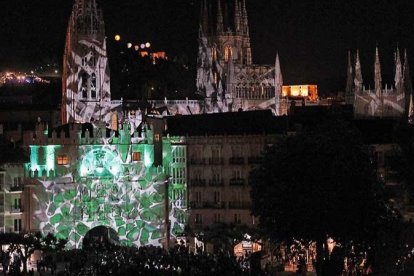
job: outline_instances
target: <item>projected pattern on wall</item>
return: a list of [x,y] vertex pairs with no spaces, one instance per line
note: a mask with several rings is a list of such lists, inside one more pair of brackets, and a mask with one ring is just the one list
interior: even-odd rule
[[[35,216],[39,223],[40,230],[44,233],[54,232],[60,238],[69,238],[69,247],[78,248],[82,245],[82,241],[87,232],[97,226],[106,226],[113,229],[118,233],[121,244],[126,245],[161,245],[165,236],[166,227],[165,204],[166,183],[169,182],[169,194],[168,206],[172,237],[183,232],[186,214],[185,203],[185,183],[178,183],[168,178],[165,169],[170,167],[175,150],[183,146],[171,145],[168,141],[164,142],[163,162],[165,166],[157,168],[153,166],[154,154],[154,146],[145,142],[142,138],[129,138],[129,129],[125,126],[124,136],[121,132],[120,137],[102,138],[102,145],[79,145],[72,149],[67,146],[31,146],[31,162],[29,166],[32,175],[44,186],[44,191],[33,195],[38,202],[39,209],[35,212]],[[79,158],[73,157],[67,165],[63,166],[54,164],[62,152],[77,152]]]
[[64,55],[62,83],[63,83],[62,100],[62,123],[77,121],[78,122],[89,122],[99,120],[110,121],[111,96],[110,95],[110,79],[108,61],[106,48],[104,24],[102,12],[97,6],[94,0],[84,1],[79,0],[75,2],[69,22],[66,39]]

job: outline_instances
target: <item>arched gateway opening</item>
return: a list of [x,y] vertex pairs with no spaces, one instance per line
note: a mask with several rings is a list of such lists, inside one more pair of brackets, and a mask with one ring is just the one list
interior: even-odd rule
[[97,248],[95,247],[99,246],[120,245],[119,238],[119,237],[117,233],[114,229],[104,226],[98,226],[94,228],[93,228],[87,232],[83,240],[83,246],[82,244],[83,249],[88,249]]

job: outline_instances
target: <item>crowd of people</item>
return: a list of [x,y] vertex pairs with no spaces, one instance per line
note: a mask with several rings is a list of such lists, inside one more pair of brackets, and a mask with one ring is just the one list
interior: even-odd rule
[[240,258],[233,256],[228,253],[221,252],[216,254],[210,254],[203,252],[190,252],[186,246],[177,246],[167,251],[161,248],[151,246],[136,248],[132,248],[120,247],[115,249],[105,250],[97,250],[93,252],[79,252],[70,258],[64,274],[69,275],[201,275],[251,275],[250,255]]

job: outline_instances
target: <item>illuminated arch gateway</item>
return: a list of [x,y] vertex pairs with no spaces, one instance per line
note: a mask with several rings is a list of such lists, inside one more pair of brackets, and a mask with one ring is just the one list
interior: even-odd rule
[[101,124],[68,124],[48,133],[38,132],[30,148],[30,161],[27,165],[27,175],[31,176],[34,213],[34,227],[44,233],[54,233],[60,238],[65,238],[69,240],[68,246],[72,248],[80,248],[87,233],[92,229],[103,226],[116,232],[121,244],[138,246],[151,244],[158,246],[166,243],[167,239],[172,238],[183,232],[186,219],[186,177],[186,147],[179,141],[164,138],[151,127],[131,131],[129,124],[121,124],[118,133],[107,129]]
[[73,122],[89,122],[99,120],[110,121],[110,109],[111,105],[110,84],[110,80],[105,38],[104,22],[101,10],[97,8],[96,0],[76,0],[69,21],[67,32],[63,64],[62,95],[62,123]]

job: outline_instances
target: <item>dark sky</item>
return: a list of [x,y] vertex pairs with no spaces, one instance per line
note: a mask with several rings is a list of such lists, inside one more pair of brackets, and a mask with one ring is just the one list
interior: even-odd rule
[[[346,58],[348,50],[360,49],[364,78],[368,84],[372,80],[375,45],[378,43],[382,60],[384,79],[391,83],[393,71],[393,51],[397,44],[406,49],[414,72],[414,1],[408,0],[247,0],[254,63],[274,63],[275,52],[279,51],[285,83],[316,83],[322,85],[330,84],[330,89],[341,88],[345,83]],[[185,54],[192,60],[196,58],[199,5],[199,0],[97,0],[103,7],[109,46],[110,48],[114,34],[119,33],[123,38],[123,43],[149,41],[158,49],[165,49],[169,55],[180,55]],[[27,66],[52,61],[61,61],[67,22],[74,0],[1,0],[0,19],[0,69],[17,67],[22,64]]]

